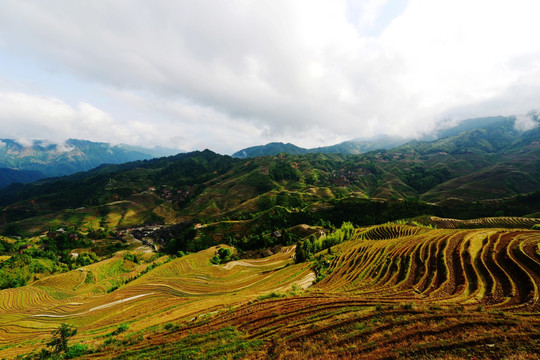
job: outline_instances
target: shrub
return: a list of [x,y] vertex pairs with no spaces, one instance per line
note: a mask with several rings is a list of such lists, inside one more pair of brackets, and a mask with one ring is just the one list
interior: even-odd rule
[[87,346],[82,344],[76,344],[70,347],[69,347],[67,352],[66,353],[65,358],[68,359],[76,358],[81,356],[89,352]]
[[128,325],[124,323],[121,323],[119,327],[110,334],[113,335],[117,335],[124,332],[128,330]]
[[297,285],[298,284],[293,284],[291,288],[291,292],[290,290],[291,295],[296,295],[302,291],[302,288]]
[[179,329],[179,325],[174,324],[170,322],[164,325],[164,329],[168,331],[177,331]]
[[411,302],[411,303],[402,304],[402,308],[406,310],[412,310],[414,307],[414,303]]
[[94,274],[90,271],[88,271],[86,275],[85,282],[85,284],[88,284],[95,283],[96,279]]
[[52,332],[53,337],[51,341],[47,343],[47,346],[53,348],[52,353],[55,354],[64,353],[68,351],[68,339],[73,336],[77,333],[77,329],[63,322],[60,327]]
[[213,264],[217,265],[230,261],[232,256],[232,252],[231,249],[227,248],[220,248],[217,253],[210,261]]
[[287,295],[275,292],[272,292],[267,294],[258,296],[257,299],[259,301],[270,299],[281,298],[286,296]]
[[136,263],[136,264],[140,264],[140,260],[137,254],[130,253],[126,253],[123,258],[124,258],[124,260],[130,261]]

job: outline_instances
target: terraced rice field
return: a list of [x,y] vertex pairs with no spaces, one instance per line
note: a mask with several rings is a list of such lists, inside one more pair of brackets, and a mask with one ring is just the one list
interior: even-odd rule
[[450,229],[463,228],[476,228],[480,227],[491,228],[520,228],[529,229],[536,224],[540,224],[540,218],[510,217],[493,217],[474,219],[466,220],[462,220],[446,218],[441,218],[433,216],[430,217],[428,222],[439,228],[446,228]]
[[[95,344],[101,341],[104,334],[109,333],[121,323],[129,323],[130,331],[140,331],[171,321],[189,321],[230,306],[246,303],[261,295],[274,291],[282,292],[289,291],[293,284],[305,288],[314,281],[315,277],[308,264],[293,265],[294,247],[286,247],[279,253],[264,259],[238,261],[216,266],[209,261],[218,250],[214,247],[201,252],[166,262],[137,277],[150,264],[144,263],[139,265],[123,260],[122,254],[107,260],[73,271],[44,278],[25,287],[0,291],[0,358],[9,358],[42,346],[42,342],[50,339],[50,332],[64,322],[71,324],[79,329],[78,339],[84,343]],[[89,272],[95,278],[95,282],[86,282]],[[106,292],[111,286],[120,284],[117,290]],[[122,279],[132,280],[123,285]],[[163,262],[161,258],[156,263]]]
[[[540,304],[539,300],[540,268],[540,231],[493,229],[469,230],[445,230],[418,228],[400,225],[387,225],[357,230],[356,239],[335,247],[329,265],[332,273],[303,295],[244,305],[219,318],[197,326],[188,326],[172,336],[181,339],[188,332],[208,333],[210,329],[232,326],[243,333],[246,339],[263,341],[258,351],[244,355],[249,358],[297,359],[304,358],[386,359],[399,358],[492,358],[536,359],[540,350]],[[141,349],[133,355],[146,353]]]
[[538,245],[540,241],[540,232],[531,230],[514,230],[492,229],[466,230],[429,229],[400,225],[390,225],[373,228],[359,234],[364,240],[351,241],[340,246],[340,255],[329,261],[333,273],[315,286],[327,293],[353,293],[367,299],[409,301],[445,304],[476,305],[480,304],[509,310],[540,311],[539,293],[540,275],[540,255]]
[[[328,268],[329,276],[310,287],[316,275],[310,270],[311,263],[293,264],[294,248],[287,247],[280,253],[264,259],[235,261],[217,267],[208,261],[216,251],[216,247],[162,264],[108,294],[102,289],[117,276],[115,269],[121,256],[72,272],[41,280],[27,287],[0,292],[0,357],[10,357],[29,351],[50,337],[50,331],[64,321],[75,326],[80,330],[73,341],[87,345],[97,351],[86,358],[166,358],[170,356],[192,358],[355,359],[439,358],[537,359],[540,352],[540,231],[508,229],[438,229],[388,224],[358,229],[353,239],[317,254]],[[122,342],[105,344],[120,323],[129,324],[129,330],[118,337]],[[119,275],[128,277],[143,270],[149,264],[140,264]],[[83,284],[84,271],[92,271],[97,279],[95,284]],[[294,295],[290,291],[294,284],[297,290]]]

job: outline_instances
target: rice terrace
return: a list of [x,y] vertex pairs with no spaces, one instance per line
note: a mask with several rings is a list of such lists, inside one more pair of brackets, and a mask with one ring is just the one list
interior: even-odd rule
[[[135,263],[124,251],[109,259],[63,273],[42,278],[23,287],[3,290],[0,294],[1,315],[0,356],[11,358],[40,347],[60,323],[68,323],[79,330],[72,340],[94,350],[85,358],[148,358],[152,357],[203,358],[366,358],[455,358],[474,356],[497,358],[517,353],[515,358],[532,359],[537,357],[540,325],[540,235],[538,230],[494,228],[468,229],[448,229],[390,223],[377,226],[355,228],[351,238],[315,255],[327,275],[319,282],[308,263],[294,263],[295,246],[283,247],[278,253],[262,259],[232,261],[222,265],[213,265],[210,261],[216,252],[216,247],[174,259],[167,256],[157,257],[149,253],[138,253]],[[518,218],[498,219],[507,224],[517,224]],[[117,290],[106,291],[116,284]]]

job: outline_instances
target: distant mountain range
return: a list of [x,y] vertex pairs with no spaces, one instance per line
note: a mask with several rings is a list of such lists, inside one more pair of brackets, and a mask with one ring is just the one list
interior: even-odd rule
[[[499,117],[475,118],[463,121],[456,126],[450,126],[427,138],[415,140],[384,136],[369,140],[363,139],[355,139],[330,146],[307,149],[288,143],[275,142],[247,148],[234,153],[231,157],[242,159],[284,153],[292,155],[304,155],[314,153],[355,155],[392,149],[395,154],[414,153],[418,155],[437,152],[454,154],[461,151],[475,152],[480,151],[492,153],[521,141],[523,146],[530,144],[534,139],[524,139],[521,132],[516,129],[516,117]],[[104,164],[118,164],[172,155],[182,151],[163,148],[155,148],[151,149],[126,145],[112,145],[105,143],[71,139],[62,144],[57,144],[44,141],[34,141],[29,145],[10,139],[0,139],[0,188],[15,182],[28,183],[42,178],[62,176],[92,169]],[[531,121],[538,123],[538,115],[530,114]],[[534,129],[526,134],[536,134]]]
[[308,149],[300,147],[290,143],[274,142],[263,145],[255,146],[246,148],[232,154],[232,157],[241,158],[247,158],[260,156],[273,155],[280,153],[286,153],[294,155],[298,155],[312,153],[352,154],[359,154],[374,150],[387,149],[401,145],[412,139],[395,138],[387,136],[381,136],[371,140],[361,139],[355,139],[330,146],[313,148]]
[[[90,171],[56,179],[41,180],[32,184],[14,185],[0,189],[1,222],[8,223],[28,219],[16,225],[32,233],[45,214],[56,213],[60,220],[66,216],[65,209],[82,209],[88,213],[107,213],[107,207],[119,207],[113,218],[123,220],[114,226],[124,227],[153,222],[158,219],[171,224],[189,220],[245,219],[248,214],[262,214],[266,211],[288,212],[281,214],[290,225],[299,220],[306,224],[320,216],[337,224],[344,220],[364,224],[415,216],[428,213],[442,217],[467,218],[501,215],[538,216],[540,209],[540,131],[537,118],[530,131],[517,131],[513,118],[493,118],[482,126],[432,141],[414,141],[386,150],[375,150],[360,154],[332,154],[328,153],[286,154],[239,159],[206,150],[149,160],[115,165],[103,165]],[[383,202],[405,208],[378,208]],[[411,200],[421,202],[420,207],[406,203]],[[290,151],[297,149],[291,144],[283,144]]]
[[[363,139],[359,138],[329,146],[306,149],[290,143],[274,142],[263,145],[249,147],[236,152],[231,156],[238,158],[246,158],[284,153],[295,155],[311,153],[352,154],[360,154],[376,150],[391,149],[405,144],[414,140],[410,138],[402,138],[383,135],[373,139]],[[493,127],[503,124],[514,124],[514,117],[506,117],[499,116],[495,117],[478,118],[461,121],[458,125],[439,130],[435,135],[423,137],[420,141],[430,141],[456,135],[460,133],[468,130]]]
[[0,188],[15,182],[31,182],[41,178],[61,176],[89,170],[103,164],[118,164],[132,161],[149,159],[159,157],[173,155],[181,151],[165,148],[156,148],[150,149],[126,145],[112,145],[105,143],[82,140],[70,139],[61,144],[52,143],[41,140],[35,140],[30,144],[24,144],[14,139],[0,139]]

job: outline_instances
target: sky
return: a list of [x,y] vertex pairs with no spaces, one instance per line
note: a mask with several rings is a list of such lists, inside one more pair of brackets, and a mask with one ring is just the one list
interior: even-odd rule
[[110,0],[80,1],[64,0],[4,0],[0,2],[0,138],[61,142],[71,138],[154,147],[160,146],[190,151],[208,148],[223,154],[274,141],[290,142],[303,147],[325,146],[356,138],[369,138],[381,135],[416,138],[463,119],[499,115],[522,115],[539,109],[540,89],[540,0],[202,0]]

